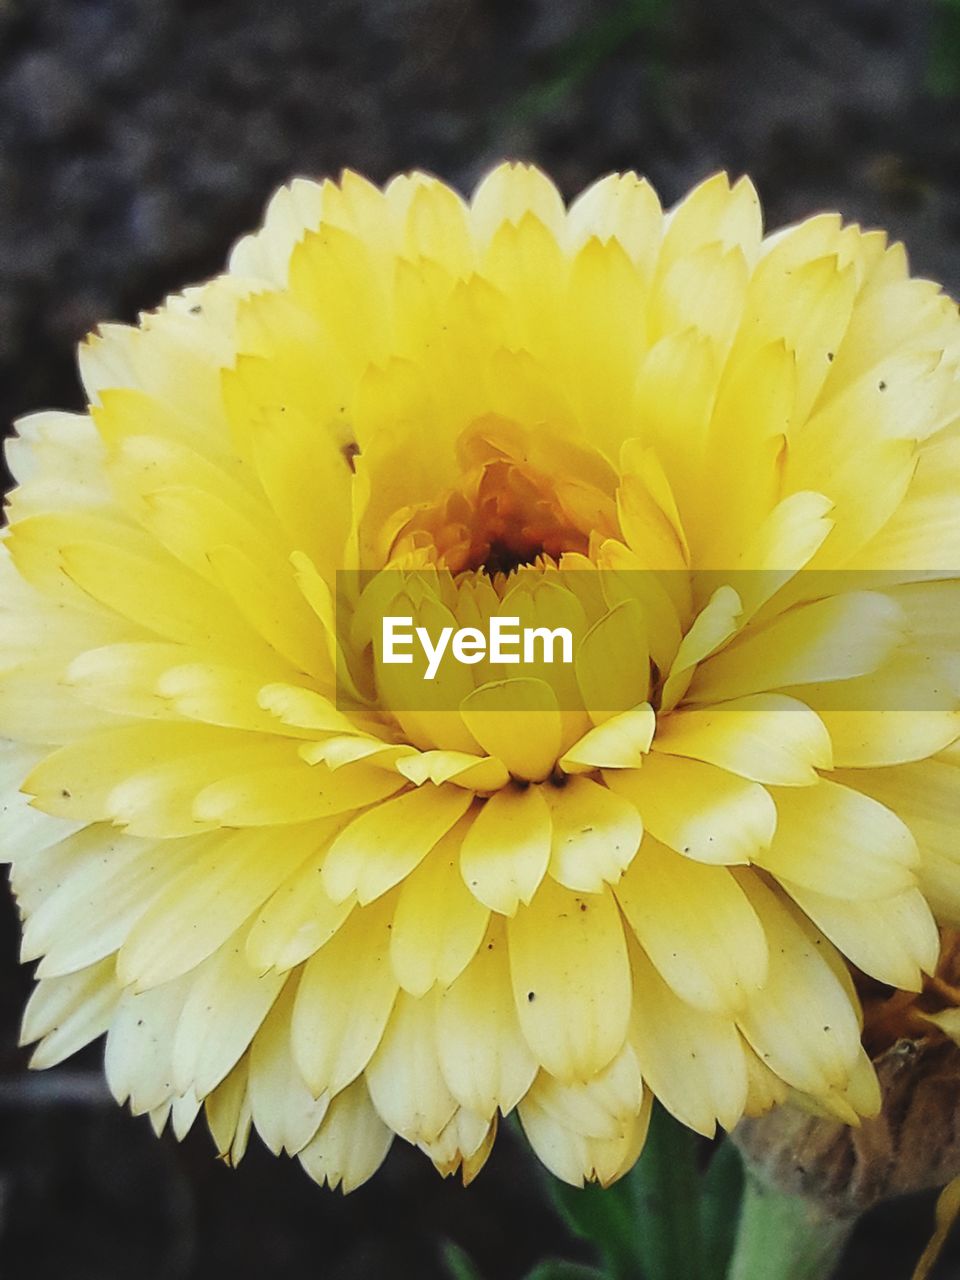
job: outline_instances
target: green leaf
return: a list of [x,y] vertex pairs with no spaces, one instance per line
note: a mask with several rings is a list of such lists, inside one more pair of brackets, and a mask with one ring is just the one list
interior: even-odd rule
[[659,1104],[655,1102],[649,1133],[640,1159],[627,1179],[633,1192],[636,1217],[636,1255],[641,1274],[648,1280],[703,1280],[704,1274],[701,1228],[701,1181],[698,1169],[698,1138],[692,1131],[671,1117]]
[[641,1157],[630,1173],[606,1190],[592,1185],[579,1190],[554,1181],[553,1198],[563,1218],[576,1234],[591,1241],[599,1252],[605,1274],[615,1280],[706,1280],[703,1266],[700,1215],[700,1178],[697,1166],[698,1137],[655,1104],[648,1136]]
[[701,1221],[705,1280],[725,1280],[734,1248],[741,1207],[745,1176],[742,1158],[736,1146],[729,1138],[725,1138],[718,1146],[710,1162],[702,1187]]
[[927,78],[928,87],[935,96],[946,98],[960,96],[960,2],[956,0],[936,0],[933,12],[933,27]]
[[451,1241],[446,1241],[442,1247],[442,1256],[444,1265],[452,1280],[483,1280],[481,1274],[465,1251]]
[[592,1242],[600,1254],[606,1273],[614,1280],[635,1280],[637,1275],[635,1206],[632,1192],[626,1178],[606,1189],[591,1184],[577,1189],[555,1179],[551,1180],[552,1197],[561,1216],[573,1233]]
[[540,1264],[526,1276],[524,1280],[605,1280],[604,1273],[594,1268],[583,1264],[566,1261],[552,1260]]

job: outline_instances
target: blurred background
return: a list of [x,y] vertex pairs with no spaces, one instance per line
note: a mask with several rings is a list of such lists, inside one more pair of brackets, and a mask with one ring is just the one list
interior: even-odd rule
[[[424,167],[465,191],[499,157],[535,160],[549,170],[567,196],[607,171],[633,168],[649,176],[666,204],[718,167],[752,174],[772,227],[829,207],[905,240],[916,271],[960,293],[960,0],[316,0],[0,0],[0,422],[32,409],[82,406],[74,359],[75,343],[100,320],[130,320],[173,290],[221,269],[232,240],[255,224],[273,187],[295,175],[333,175],[348,165],[381,182],[400,169]],[[571,1238],[549,1207],[541,1175],[510,1131],[472,1189],[441,1181],[424,1157],[398,1145],[374,1182],[348,1198],[318,1190],[296,1166],[255,1146],[235,1173],[216,1163],[202,1121],[182,1147],[119,1111],[106,1096],[97,1048],[55,1072],[32,1077],[15,1042],[31,974],[18,966],[16,912],[5,892],[0,901],[0,1274],[7,1280],[185,1280],[219,1274],[357,1280],[440,1280],[442,1241],[455,1240],[473,1256],[486,1280],[515,1280],[545,1255],[591,1260],[590,1248]],[[841,1275],[847,1280],[907,1278],[932,1224],[932,1198],[918,1197],[875,1211],[858,1228]],[[960,1275],[956,1246],[935,1271],[941,1280]]]

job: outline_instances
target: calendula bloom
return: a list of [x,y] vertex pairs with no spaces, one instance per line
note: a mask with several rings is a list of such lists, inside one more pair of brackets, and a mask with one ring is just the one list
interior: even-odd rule
[[[23,958],[40,962],[22,1033],[43,1068],[106,1032],[106,1072],[115,1097],[182,1136],[203,1106],[219,1152],[239,1159],[252,1128],[322,1182],[352,1188],[379,1167],[395,1134],[423,1148],[441,1172],[473,1177],[489,1154],[498,1118],[516,1109],[535,1152],[562,1179],[613,1181],[638,1157],[653,1099],[705,1135],[789,1098],[853,1122],[879,1105],[850,968],[897,988],[917,989],[938,962],[938,920],[960,922],[958,606],[960,602],[960,319],[936,285],[909,277],[903,248],[828,214],[764,239],[754,188],[712,177],[665,216],[651,187],[633,175],[604,178],[567,208],[537,169],[502,166],[465,203],[443,183],[415,174],[378,189],[350,173],[339,184],[296,181],[273,198],[262,230],[238,244],[226,275],[172,299],[134,328],[105,326],[80,351],[88,414],[40,413],[20,423],[3,557],[1,731],[7,735],[2,843],[25,922]],[[483,660],[447,664],[433,681],[384,659],[379,619],[480,632],[507,614],[531,628],[565,621],[577,639],[574,661],[515,673]]]

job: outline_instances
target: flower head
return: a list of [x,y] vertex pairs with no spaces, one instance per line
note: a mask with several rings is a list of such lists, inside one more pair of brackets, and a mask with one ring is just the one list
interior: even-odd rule
[[[106,1073],[116,1097],[182,1135],[203,1106],[220,1152],[240,1158],[252,1125],[272,1150],[293,1152],[316,1180],[352,1187],[376,1170],[396,1133],[468,1180],[485,1162],[499,1117],[517,1108],[532,1147],[561,1178],[613,1181],[642,1147],[652,1097],[703,1134],[790,1097],[853,1122],[879,1103],[850,966],[886,985],[915,990],[938,963],[937,916],[960,920],[958,622],[960,546],[960,319],[934,285],[909,278],[903,249],[828,214],[764,239],[753,187],[715,176],[664,216],[652,188],[632,175],[604,178],[568,208],[535,168],[501,166],[465,202],[441,182],[416,174],[377,189],[350,173],[339,184],[296,181],[273,198],[262,230],[238,244],[226,275],[169,301],[135,328],[104,326],[80,351],[88,414],[41,413],[20,422],[2,562],[0,729],[7,737],[2,845],[25,920],[23,959],[40,961],[23,1031],[38,1067],[53,1064],[106,1031]],[[567,626],[576,638],[574,661],[503,673],[487,659],[445,665],[436,678],[385,660],[378,621],[400,615],[425,629],[483,629],[507,614],[530,628]]]

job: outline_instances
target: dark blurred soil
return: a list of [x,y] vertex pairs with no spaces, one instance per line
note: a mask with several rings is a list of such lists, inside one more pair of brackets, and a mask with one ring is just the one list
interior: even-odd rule
[[[176,0],[0,0],[0,422],[32,409],[81,405],[72,351],[98,320],[131,318],[170,291],[221,269],[232,240],[256,223],[271,189],[294,174],[327,175],[349,165],[380,181],[399,170],[422,166],[466,190],[499,157],[529,158],[546,166],[568,195],[607,170],[634,168],[649,175],[667,203],[719,166],[753,175],[772,226],[830,207],[906,240],[916,270],[960,292],[960,102],[927,89],[935,39],[932,0],[607,0]],[[216,1164],[201,1126],[182,1147],[119,1112],[102,1096],[97,1049],[49,1077],[28,1077],[15,1035],[30,976],[16,965],[16,913],[4,897],[0,917],[0,1275],[11,1280],[193,1280],[222,1274],[355,1280],[440,1280],[439,1241],[450,1236],[472,1252],[487,1280],[515,1280],[543,1255],[589,1258],[547,1209],[538,1172],[511,1133],[469,1192],[440,1181],[418,1154],[397,1148],[374,1183],[347,1199],[317,1190],[295,1166],[255,1149],[236,1173]],[[906,1280],[931,1224],[931,1199],[923,1197],[877,1210],[859,1228],[842,1274],[845,1280]],[[960,1251],[954,1249],[936,1276],[960,1278]]]

